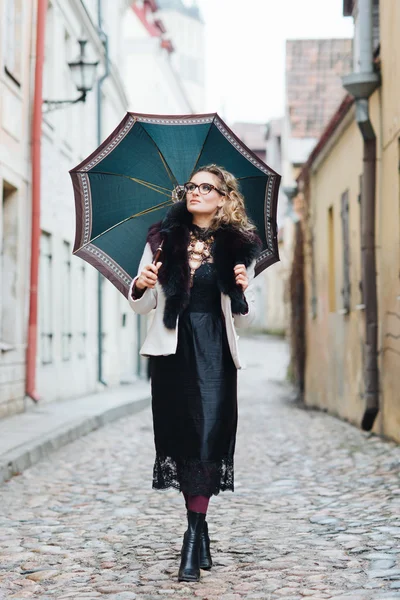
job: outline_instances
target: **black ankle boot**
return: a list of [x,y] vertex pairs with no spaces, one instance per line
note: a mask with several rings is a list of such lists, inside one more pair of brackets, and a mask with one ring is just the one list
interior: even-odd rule
[[208,526],[207,521],[204,521],[203,532],[202,530],[200,549],[200,568],[204,570],[210,570],[212,566],[212,560],[210,550],[210,539],[208,533]]
[[188,528],[184,535],[183,544],[181,552],[181,562],[178,575],[178,581],[199,581],[200,577],[200,552],[201,536],[203,529],[206,514],[194,512],[189,510],[187,511],[188,523]]

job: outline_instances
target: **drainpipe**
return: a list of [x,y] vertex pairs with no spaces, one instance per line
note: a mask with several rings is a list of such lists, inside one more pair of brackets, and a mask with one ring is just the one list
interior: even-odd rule
[[36,59],[35,70],[32,124],[32,159],[32,205],[31,228],[31,254],[30,277],[29,310],[28,333],[26,360],[26,395],[36,402],[40,399],[36,391],[36,372],[37,338],[39,256],[40,248],[40,222],[41,166],[41,148],[43,85],[43,70],[45,47],[45,29],[48,0],[38,0],[37,7]]
[[[97,140],[99,146],[102,139],[102,85],[109,75],[110,71],[109,57],[108,38],[107,34],[102,30],[102,0],[98,0],[98,32],[104,46],[105,52],[105,71],[101,78],[98,80],[97,87]],[[107,385],[103,378],[103,305],[102,282],[102,275],[98,272],[98,283],[97,287],[98,291],[98,371],[98,381],[104,385]]]
[[361,201],[361,235],[362,281],[363,299],[365,306],[365,351],[364,366],[365,406],[361,424],[363,430],[370,431],[374,425],[375,419],[379,411],[379,376],[377,347],[378,343],[378,315],[376,273],[375,231],[376,189],[376,136],[370,119],[369,108],[369,97],[380,84],[380,78],[373,68],[373,47],[372,28],[373,4],[372,0],[358,0],[358,14],[356,24],[359,42],[358,54],[355,58],[355,72],[343,78],[343,85],[348,92],[355,97],[356,118],[363,140],[363,177]]

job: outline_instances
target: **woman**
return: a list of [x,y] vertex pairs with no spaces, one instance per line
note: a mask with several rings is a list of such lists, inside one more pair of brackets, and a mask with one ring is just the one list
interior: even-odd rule
[[[261,249],[261,243],[245,213],[244,202],[234,176],[215,164],[196,171],[184,188],[184,199],[173,205],[164,220],[150,227],[138,275],[132,282],[128,300],[135,313],[144,314],[155,308],[154,317],[141,351],[143,355],[150,356],[154,434],[156,453],[153,475],[153,489],[176,488],[184,494],[187,511],[188,528],[184,535],[178,581],[199,581],[201,568],[210,569],[212,565],[206,515],[209,498],[224,490],[234,490],[234,457],[237,423],[237,369],[241,368],[235,327],[247,326],[253,317],[254,309],[251,284],[256,259]],[[163,240],[162,261],[152,265],[153,256]]]

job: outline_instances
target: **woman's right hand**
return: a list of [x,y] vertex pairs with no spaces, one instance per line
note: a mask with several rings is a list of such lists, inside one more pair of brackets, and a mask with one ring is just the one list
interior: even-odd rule
[[146,288],[154,288],[157,282],[158,278],[158,272],[163,262],[158,262],[156,265],[152,264],[145,266],[136,281],[135,286],[138,290],[142,290]]

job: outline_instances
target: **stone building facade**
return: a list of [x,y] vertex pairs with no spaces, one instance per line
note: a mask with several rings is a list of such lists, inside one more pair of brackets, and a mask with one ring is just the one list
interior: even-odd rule
[[35,39],[34,32],[36,13],[36,1],[27,3],[20,0],[4,0],[0,5],[0,27],[2,42],[0,46],[0,184],[2,195],[0,211],[0,418],[14,412],[24,409],[26,337],[29,284],[30,228],[31,217],[30,212],[31,174],[30,151],[31,127],[30,110],[32,98],[32,71],[31,64],[32,50]]
[[[127,64],[142,64],[144,57],[135,47],[126,55],[126,31],[139,31],[144,44],[156,40],[160,51],[153,55],[153,68],[142,71],[141,89],[150,90],[160,85],[162,89],[157,105],[150,107],[161,113],[167,105],[175,113],[192,111],[178,73],[170,66],[173,43],[160,19],[156,0],[116,0],[111,3],[104,0],[48,0],[45,24],[45,51],[43,79],[43,115],[41,140],[40,247],[38,295],[38,338],[36,360],[36,388],[41,403],[84,395],[146,376],[146,361],[138,355],[147,322],[132,312],[125,298],[92,267],[72,254],[75,232],[75,211],[73,190],[68,171],[79,163],[105,139],[139,98],[135,69],[126,68]],[[0,5],[0,25],[4,42],[0,49],[0,183],[2,187],[2,202],[0,216],[1,263],[0,268],[0,417],[23,410],[33,403],[25,396],[26,376],[27,327],[29,307],[31,214],[32,210],[31,168],[31,117],[34,85],[37,2],[5,0]],[[85,39],[88,59],[98,62],[96,83],[84,101],[57,107],[47,102],[78,98],[79,94],[73,82],[68,64],[79,56],[79,43]]]

